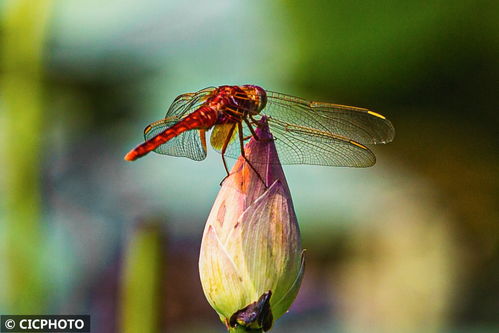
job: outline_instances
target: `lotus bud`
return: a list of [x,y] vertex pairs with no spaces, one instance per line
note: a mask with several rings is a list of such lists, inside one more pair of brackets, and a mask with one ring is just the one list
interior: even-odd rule
[[260,332],[269,330],[273,322],[287,311],[297,294],[302,280],[304,261],[299,229],[290,193],[267,122],[264,117],[256,130],[257,141],[253,136],[245,148],[246,159],[241,156],[235,164],[229,177],[225,179],[206,223],[200,251],[199,267],[201,282],[206,298],[230,331],[238,332],[253,331]]

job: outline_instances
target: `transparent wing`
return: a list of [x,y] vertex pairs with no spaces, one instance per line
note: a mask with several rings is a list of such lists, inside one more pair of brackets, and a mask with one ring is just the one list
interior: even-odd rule
[[[198,130],[191,130],[183,133],[156,148],[154,152],[161,154],[180,157],[186,157],[198,161],[205,159],[206,155],[206,146],[201,139],[201,132]],[[151,124],[147,127],[144,133],[145,140],[148,140],[167,129],[179,121],[171,121],[164,119]]]
[[[187,115],[198,109],[213,92],[216,88],[209,87],[194,93],[188,93],[180,95],[176,98],[168,110],[164,119],[152,123],[145,128],[144,133],[144,137],[146,141],[152,138],[182,120]],[[156,153],[173,156],[186,157],[198,161],[203,160],[206,156],[206,144],[202,133],[198,130],[191,130],[183,133],[155,149]]]
[[[314,129],[282,122],[276,119],[268,118],[269,128],[274,140],[281,164],[302,164],[332,166],[347,167],[368,167],[374,165],[376,161],[375,155],[365,146],[352,140],[326,132],[322,132]],[[241,147],[238,133],[235,133],[236,139],[231,141],[227,148],[225,156],[236,158],[241,154]],[[243,127],[243,137],[247,138],[251,136],[251,132],[245,124]],[[259,161],[258,158],[253,157],[251,162],[257,163],[266,161]]]
[[213,148],[218,151],[222,150],[225,144],[230,144],[234,142],[239,142],[238,137],[237,124],[231,123],[226,124],[221,124],[215,125],[211,133],[210,138],[210,142]]
[[395,133],[394,128],[390,121],[383,116],[377,113],[367,109],[328,103],[314,102],[283,94],[274,92],[267,92],[267,105],[261,113],[288,124],[302,126],[311,129],[315,129],[321,132],[325,132],[344,137],[365,144],[372,144],[387,143],[393,140]]
[[[219,125],[215,126],[214,130],[212,131],[210,140],[213,148],[221,154],[223,148],[223,144],[227,141],[229,142],[225,152],[225,156],[233,158],[238,158],[241,154],[241,141],[239,132],[237,124],[224,124],[222,128],[223,128],[223,132],[219,130],[217,134],[217,127],[222,127]],[[243,140],[243,144],[247,143],[251,137],[252,134],[248,127],[243,123]],[[227,130],[233,126],[235,127],[231,133]]]
[[165,119],[170,119],[172,120],[177,119],[179,120],[187,115],[191,113],[201,106],[212,94],[216,88],[214,87],[209,87],[194,93],[187,93],[177,96],[169,108],[165,116]]
[[[393,140],[395,132],[391,122],[378,113],[366,109],[327,103],[314,102],[274,92],[267,92],[267,105],[255,119],[265,116],[268,118],[269,128],[275,140],[275,144],[280,158],[280,162],[284,164],[308,164],[334,166],[365,167],[372,166],[376,160],[374,154],[363,144],[371,144],[386,143]],[[233,134],[237,139],[231,139],[224,155],[237,158],[241,152],[240,135],[237,131]],[[251,132],[243,122],[243,138],[251,137]],[[259,163],[258,159],[251,162]]]
[[273,135],[280,160],[282,164],[304,164],[345,167],[368,167],[374,165],[376,161],[375,156],[368,148],[361,144],[347,138],[332,134],[328,132],[322,132],[306,127],[285,123],[275,119],[269,118],[268,121],[270,131]]
[[[326,132],[322,132],[301,126],[288,124],[272,118],[268,118],[269,129],[273,136],[281,164],[304,164],[362,168],[372,166],[376,162],[376,158],[372,152],[365,146],[352,140]],[[225,152],[225,156],[235,158],[241,156],[241,146],[237,127]],[[243,126],[243,137],[249,138],[251,133],[247,126]],[[252,157],[251,163],[256,163],[265,162],[264,160],[260,161],[257,157]],[[221,152],[221,147],[215,149]]]

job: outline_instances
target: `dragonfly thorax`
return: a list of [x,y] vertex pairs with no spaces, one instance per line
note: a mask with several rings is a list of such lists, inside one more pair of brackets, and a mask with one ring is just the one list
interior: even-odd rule
[[267,102],[267,98],[265,90],[260,87],[253,85],[244,85],[240,86],[219,86],[207,103],[216,109],[222,111],[227,117],[239,120],[248,115],[257,115],[265,106]]

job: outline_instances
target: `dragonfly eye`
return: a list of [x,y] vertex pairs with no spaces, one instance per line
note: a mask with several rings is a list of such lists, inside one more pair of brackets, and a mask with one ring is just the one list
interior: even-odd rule
[[257,113],[264,109],[267,103],[267,96],[266,91],[262,88],[258,86],[254,85],[245,85],[244,88],[246,88],[246,92],[248,96],[252,96],[252,98],[257,104],[257,108],[256,109]]
[[256,91],[259,98],[258,112],[259,112],[264,109],[267,103],[267,96],[266,91],[262,88],[258,86],[255,86]]

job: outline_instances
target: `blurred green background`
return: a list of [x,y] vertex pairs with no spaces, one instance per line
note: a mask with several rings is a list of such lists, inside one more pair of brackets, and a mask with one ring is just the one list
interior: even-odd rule
[[391,119],[398,133],[394,143],[374,148],[379,162],[369,170],[304,166],[285,167],[307,251],[307,265],[302,288],[290,312],[275,324],[274,332],[486,332],[499,331],[499,171],[498,150],[499,5],[497,1],[187,1],[5,0],[0,2],[0,183],[0,314],[92,314],[92,332],[223,332],[223,327],[203,296],[198,276],[197,259],[204,224],[224,174],[220,156],[212,150],[203,163],[153,154],[134,163],[123,162],[123,155],[142,139],[142,130],[148,123],[160,119],[176,95],[222,84],[252,84],[310,99],[372,108]]

